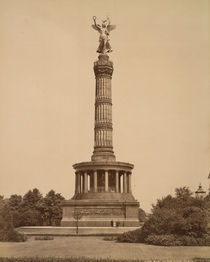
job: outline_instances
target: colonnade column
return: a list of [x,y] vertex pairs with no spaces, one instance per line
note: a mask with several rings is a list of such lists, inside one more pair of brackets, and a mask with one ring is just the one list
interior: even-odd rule
[[97,171],[94,171],[94,192],[97,192]]
[[[125,171],[121,174],[118,170],[116,170],[115,177],[115,192],[118,193],[130,193],[132,192],[131,185],[131,173]],[[75,172],[75,194],[82,193],[88,193],[88,182],[90,183],[90,181],[88,181],[88,172],[87,171],[83,172],[81,171],[77,171],[79,172]],[[98,175],[97,170],[94,170],[92,174],[93,176],[93,192],[98,192]],[[109,192],[109,171],[105,169],[104,182],[104,190],[105,192]],[[121,191],[121,182],[123,182],[123,188]],[[121,181],[121,176],[123,176],[123,181]]]
[[116,185],[116,190],[115,190],[117,194],[119,191],[119,171],[116,171],[116,181],[115,179]]
[[84,193],[87,193],[88,191],[88,176],[87,172],[84,172]]
[[78,188],[77,187],[78,181],[77,172],[75,172],[75,194],[79,193],[78,192]]
[[121,190],[122,192],[121,187],[121,174],[119,174],[119,192],[122,193]]
[[81,177],[79,172],[74,174],[76,174],[76,193],[81,193]]
[[127,174],[125,171],[123,174],[123,193],[127,193]]
[[129,173],[128,176],[128,184],[129,182],[128,192],[131,193],[131,173]]
[[105,192],[108,192],[108,170],[105,170]]

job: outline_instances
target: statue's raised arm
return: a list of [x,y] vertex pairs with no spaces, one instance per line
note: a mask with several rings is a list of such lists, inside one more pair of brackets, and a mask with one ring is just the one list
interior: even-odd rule
[[93,29],[98,30],[99,31],[101,26],[100,25],[96,23],[96,16],[93,16],[94,25],[92,25]]
[[93,29],[97,30],[100,34],[99,41],[99,46],[97,50],[98,53],[100,53],[104,54],[113,51],[109,42],[110,41],[109,38],[110,31],[111,31],[117,27],[115,25],[111,25],[110,19],[107,16],[107,19],[102,21],[101,25],[96,23],[96,16],[93,16],[93,18],[94,24],[92,25]]

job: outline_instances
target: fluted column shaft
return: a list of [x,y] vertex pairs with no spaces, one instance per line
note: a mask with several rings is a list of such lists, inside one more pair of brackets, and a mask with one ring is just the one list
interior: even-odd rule
[[92,157],[92,161],[115,161],[115,158],[113,150],[112,131],[112,107],[111,86],[111,82],[113,70],[113,63],[109,59],[108,55],[104,55],[100,54],[98,58],[100,59],[94,63],[94,69],[96,81],[95,102],[95,117],[94,140],[94,151]]
[[111,89],[111,77],[108,75],[99,75],[96,79],[96,92],[95,113],[95,135],[94,146],[97,147],[111,147],[112,149],[112,109],[111,92],[108,90]]

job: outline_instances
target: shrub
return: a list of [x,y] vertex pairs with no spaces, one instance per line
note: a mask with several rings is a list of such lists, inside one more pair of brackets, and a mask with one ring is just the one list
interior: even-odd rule
[[15,230],[12,221],[12,217],[10,211],[9,206],[2,201],[0,203],[0,241],[17,242],[27,241],[26,240],[26,236],[20,233]]
[[122,242],[126,242],[133,243],[142,242],[143,238],[142,240],[142,236],[141,229],[137,229],[137,230],[125,232],[117,237],[117,241]]
[[27,238],[24,234],[20,233],[13,229],[12,229],[8,231],[1,230],[0,233],[0,241],[5,242],[23,242],[27,240]]
[[181,244],[181,243],[178,239],[177,240],[175,236],[171,234],[165,235],[160,235],[152,234],[148,236],[145,240],[146,243],[154,245],[171,246],[180,246]]
[[206,235],[202,237],[199,237],[195,238],[197,237],[187,236],[179,236],[180,241],[182,242],[182,245],[187,246],[210,246],[210,236],[208,235]]
[[189,246],[210,245],[210,238],[208,235],[208,208],[210,205],[210,197],[205,199],[197,198],[193,197],[189,189],[185,187],[176,189],[176,197],[169,195],[162,199],[157,201],[157,204],[153,206],[152,213],[145,222],[141,230],[127,232],[118,237],[118,241],[125,242],[142,242],[150,244],[168,246],[173,246],[178,245]]
[[115,236],[105,236],[103,239],[103,240],[108,241],[114,241],[118,238]]
[[210,240],[209,236],[206,236],[202,238],[198,238],[190,236],[184,236],[169,234],[162,235],[150,234],[145,240],[146,243],[154,245],[171,246],[209,246],[210,244]]
[[[153,208],[152,213],[149,217],[142,228],[142,232],[145,237],[145,242],[148,238],[150,242],[152,239],[151,235],[160,235],[159,240],[160,242],[169,240],[169,242],[173,242],[171,235],[174,235],[176,239],[178,238],[181,242],[187,244],[188,242],[194,245],[198,244],[203,241],[197,239],[203,239],[206,244],[205,236],[207,233],[207,225],[208,215],[207,217],[208,210],[206,200],[192,197],[192,194],[188,188],[184,187],[185,188],[176,189],[176,197],[169,196],[157,201],[157,204]],[[167,235],[167,239],[163,240],[165,235]],[[156,236],[153,242],[156,242]]]
[[38,236],[33,239],[37,240],[54,240],[54,237],[50,236]]

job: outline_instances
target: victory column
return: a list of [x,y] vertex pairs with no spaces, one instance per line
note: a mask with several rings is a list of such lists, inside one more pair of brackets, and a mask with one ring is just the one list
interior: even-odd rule
[[109,227],[113,226],[126,227],[139,227],[138,212],[139,204],[133,197],[131,189],[131,180],[133,165],[129,163],[120,162],[116,161],[113,149],[113,144],[112,133],[113,129],[112,124],[112,101],[111,82],[113,71],[113,63],[109,59],[108,53],[112,52],[109,36],[111,31],[117,27],[111,24],[109,18],[102,20],[102,24],[98,24],[94,15],[93,19],[94,23],[92,27],[99,32],[99,46],[97,50],[99,54],[98,59],[94,64],[94,70],[96,82],[95,89],[95,116],[94,139],[94,150],[90,162],[81,162],[73,165],[75,172],[75,193],[71,200],[68,200],[63,203],[63,217],[61,223],[62,226],[67,226],[72,227],[78,225],[81,227]]

